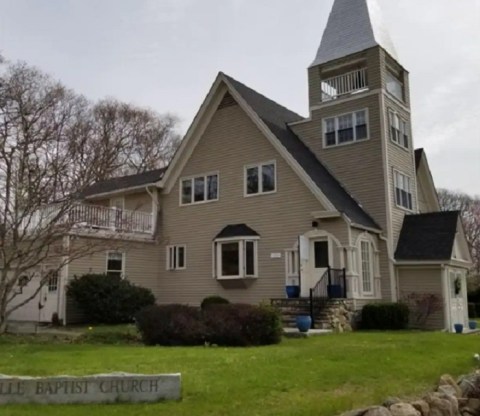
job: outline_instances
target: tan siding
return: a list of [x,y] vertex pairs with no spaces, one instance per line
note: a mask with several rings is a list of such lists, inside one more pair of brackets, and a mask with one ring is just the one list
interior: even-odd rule
[[[391,191],[389,198],[390,198],[392,209],[392,227],[394,246],[396,246],[397,239],[402,226],[404,216],[408,211],[397,206],[395,199],[394,176],[394,170],[398,170],[411,178],[412,188],[412,192],[413,212],[418,212],[415,164],[411,128],[409,134],[409,149],[405,149],[393,142],[390,138],[389,124],[387,116],[387,122],[385,126],[385,134],[387,146],[389,168],[387,173]],[[392,99],[385,97],[386,112],[390,109],[398,113],[404,119],[410,123],[410,115],[406,112]]]
[[[442,273],[440,268],[419,268],[415,269],[405,268],[400,268],[398,271],[398,275],[400,294],[402,298],[411,293],[424,294],[436,294],[443,300],[442,287]],[[427,327],[430,329],[443,329],[445,326],[444,312],[442,307],[442,310],[432,315],[427,322]]]
[[[323,210],[321,205],[258,129],[238,106],[230,106],[217,111],[199,142],[180,177],[219,171],[219,201],[208,203],[179,207],[179,179],[169,194],[163,196],[162,209],[162,271],[160,281],[159,302],[176,302],[198,304],[206,295],[219,294],[233,301],[254,302],[284,295],[285,273],[284,249],[293,247],[299,235],[312,229],[312,211]],[[259,278],[247,282],[239,281],[221,283],[212,277],[212,240],[227,224],[245,223],[260,234],[259,251]],[[253,163],[270,161],[276,159],[277,177],[277,193],[244,198],[244,165]],[[187,270],[165,271],[165,247],[169,244],[187,244]],[[343,219],[319,221],[319,228],[334,231],[338,238],[348,240],[348,231]],[[282,253],[282,259],[271,259],[270,253]]]
[[[383,176],[382,141],[382,134],[380,122],[380,111],[378,94],[369,96],[345,102],[340,101],[336,104],[313,111],[311,117],[311,121],[292,126],[293,130],[302,138],[307,145],[356,199],[362,204],[365,209],[378,223],[382,228],[386,228],[385,188]],[[369,116],[369,140],[349,144],[335,147],[323,148],[322,119],[367,108],[368,108]]]
[[[150,213],[152,209],[152,200],[149,194],[145,191],[139,192],[124,194],[124,205],[125,209],[133,211],[137,211],[146,212]],[[97,205],[109,207],[111,199],[109,198],[103,198],[96,200],[91,200],[90,203]],[[121,194],[111,198],[118,198],[122,196]]]
[[[113,250],[125,253],[125,275],[127,279],[137,285],[151,289],[157,297],[158,293],[158,281],[160,266],[159,246],[155,243],[127,242],[117,242],[106,240],[105,241],[89,239],[82,239],[71,244],[77,245],[84,244],[94,244],[94,251],[91,255],[72,261],[68,267],[68,278],[69,280],[87,273],[97,273],[102,274],[106,272],[106,258],[108,250]],[[81,320],[82,316],[78,309],[71,299],[67,299],[67,319],[69,323]]]

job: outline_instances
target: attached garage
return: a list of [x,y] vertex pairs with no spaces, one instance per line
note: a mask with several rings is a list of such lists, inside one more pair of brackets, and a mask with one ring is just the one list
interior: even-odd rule
[[[471,264],[471,258],[458,212],[438,212],[434,213],[405,216],[395,255],[397,284],[399,294],[401,299],[415,299],[423,310],[428,309],[428,303],[436,299],[441,303],[429,317],[424,326],[429,329],[443,329],[454,332],[454,324],[461,324],[468,329],[468,310],[466,277]],[[418,301],[424,299],[424,303]]]

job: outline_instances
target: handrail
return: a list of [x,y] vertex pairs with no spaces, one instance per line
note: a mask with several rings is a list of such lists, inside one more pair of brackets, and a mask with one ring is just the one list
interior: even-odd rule
[[310,289],[309,304],[310,302],[310,314],[312,322],[312,329],[314,328],[315,322],[315,306],[323,306],[327,303],[328,299],[336,298],[337,299],[347,298],[346,275],[346,269],[334,269],[328,266],[328,268],[313,288]]
[[363,90],[368,88],[367,67],[358,69],[337,76],[322,80],[321,84],[322,92],[322,101],[327,101],[335,99],[340,96]]

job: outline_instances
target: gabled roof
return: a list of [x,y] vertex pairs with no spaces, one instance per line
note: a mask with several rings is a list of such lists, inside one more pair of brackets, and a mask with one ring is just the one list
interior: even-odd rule
[[255,231],[249,227],[245,224],[236,224],[232,225],[228,225],[221,230],[215,237],[215,239],[227,238],[242,237],[257,237],[260,235]]
[[343,187],[340,183],[317,158],[314,154],[295,134],[289,127],[287,123],[303,120],[301,116],[262,95],[231,77],[223,74],[226,79],[265,124],[281,144],[302,168],[305,172],[339,212],[344,213],[354,224],[378,230],[382,229],[375,222],[362,208],[359,204]]
[[450,260],[452,256],[452,252],[460,213],[459,211],[445,211],[432,213],[412,215],[405,215],[403,225],[400,234],[395,255],[395,260],[413,260],[417,261],[434,260]]
[[379,6],[375,0],[335,0],[315,59],[311,66],[315,66],[359,52],[376,46],[380,46],[388,52],[394,59],[398,61],[397,54],[386,27],[383,20],[381,11]]
[[148,171],[138,174],[124,176],[110,179],[98,182],[87,188],[85,190],[82,194],[83,197],[87,197],[99,194],[109,193],[124,189],[139,187],[143,185],[154,184],[162,178],[166,170],[166,168],[159,169]]

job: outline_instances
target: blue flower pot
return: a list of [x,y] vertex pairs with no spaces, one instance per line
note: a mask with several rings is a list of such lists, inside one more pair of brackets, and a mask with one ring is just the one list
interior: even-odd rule
[[469,321],[469,328],[470,330],[474,330],[477,329],[477,322],[475,321]]
[[297,285],[287,285],[286,288],[286,293],[288,298],[298,298],[300,294],[300,287]]
[[311,329],[312,321],[311,317],[307,315],[301,315],[296,317],[296,325],[299,331],[304,333],[308,332],[309,329]]
[[464,328],[463,324],[456,323],[458,324],[454,324],[454,327],[455,331],[457,334],[461,334],[463,331],[463,326]]

